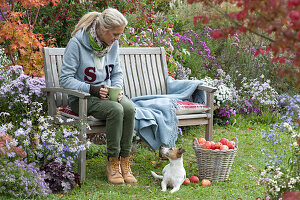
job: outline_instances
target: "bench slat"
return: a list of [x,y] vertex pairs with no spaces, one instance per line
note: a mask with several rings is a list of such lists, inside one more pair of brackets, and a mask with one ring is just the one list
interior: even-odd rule
[[145,83],[144,71],[143,67],[141,63],[141,59],[142,55],[136,55],[136,67],[139,80],[140,93],[139,95],[141,96],[146,95],[146,89],[147,85]]
[[157,54],[161,54],[161,48],[159,47],[146,48],[144,47],[127,47],[123,48],[119,48],[119,53],[122,54],[130,54],[134,55],[145,54],[143,55],[147,54],[150,55]]
[[151,95],[152,93],[151,85],[151,81],[149,80],[150,74],[149,76],[149,71],[146,60],[146,56],[145,55],[141,55],[141,62],[142,72],[144,79],[145,91],[145,95]]

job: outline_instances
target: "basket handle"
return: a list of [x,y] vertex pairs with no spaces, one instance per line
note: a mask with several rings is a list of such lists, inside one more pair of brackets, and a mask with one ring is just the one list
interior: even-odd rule
[[238,139],[234,137],[235,138],[230,139],[233,140],[235,140],[235,144],[237,144],[234,146],[238,147]]
[[199,148],[200,146],[198,142],[198,139],[197,138],[193,138],[193,147],[195,148]]

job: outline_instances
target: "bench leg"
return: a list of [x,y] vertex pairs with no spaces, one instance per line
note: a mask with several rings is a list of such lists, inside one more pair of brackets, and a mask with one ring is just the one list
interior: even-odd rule
[[208,141],[212,141],[212,137],[213,125],[213,119],[209,119],[208,124],[206,126],[205,139]]
[[78,157],[78,172],[80,175],[80,180],[81,182],[85,180],[86,178],[86,150],[82,151],[80,151]]
[[[81,120],[81,124],[79,138],[80,141],[86,141],[87,127],[86,128],[87,118],[87,99],[79,99],[79,116],[82,121]],[[86,179],[86,150],[82,151],[80,151],[78,157],[78,172],[80,175],[80,180],[83,181]]]

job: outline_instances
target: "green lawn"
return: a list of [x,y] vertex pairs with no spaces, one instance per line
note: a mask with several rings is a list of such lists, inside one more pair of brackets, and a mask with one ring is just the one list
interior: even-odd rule
[[[212,182],[211,186],[207,187],[202,187],[200,183],[193,183],[189,185],[182,185],[180,190],[172,195],[169,192],[161,193],[160,180],[156,180],[151,176],[150,170],[160,173],[168,161],[159,159],[158,153],[151,150],[143,143],[139,144],[137,151],[132,157],[133,159],[132,170],[139,181],[137,185],[112,185],[107,182],[105,172],[105,167],[106,155],[100,154],[94,158],[88,160],[87,173],[87,178],[80,189],[77,187],[65,194],[59,194],[51,195],[46,199],[142,199],[203,199],[207,200],[228,199],[236,199],[240,198],[244,200],[261,198],[264,199],[264,187],[257,184],[259,174],[259,170],[264,168],[264,158],[260,150],[266,147],[267,143],[262,140],[260,136],[260,130],[267,127],[267,125],[251,125],[246,121],[238,121],[235,125],[226,127],[214,126],[214,139],[219,140],[223,137],[230,139],[234,137],[238,138],[238,152],[230,172],[229,181]],[[197,170],[196,156],[192,144],[193,138],[204,137],[204,131],[203,127],[192,127],[187,130],[184,136],[179,138],[176,146],[183,147],[188,151],[184,155],[184,165],[187,173],[187,177],[194,175],[198,175]]]

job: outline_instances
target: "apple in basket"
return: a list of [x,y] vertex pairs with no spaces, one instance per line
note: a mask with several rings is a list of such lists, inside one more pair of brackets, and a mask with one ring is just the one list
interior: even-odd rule
[[227,141],[229,140],[225,138],[221,138],[220,143],[222,143],[222,145],[227,145],[229,141]]
[[206,149],[211,149],[211,142],[209,141],[207,141],[203,144],[199,146],[203,148]]
[[229,150],[229,147],[226,145],[222,145],[221,147],[220,145],[220,150]]
[[227,145],[229,148],[230,149],[234,149],[235,147],[235,142],[233,141],[229,141]]
[[206,141],[206,139],[204,138],[199,138],[198,141],[199,145],[201,145],[205,143]]
[[214,150],[215,148],[216,150],[215,142],[211,141],[211,145],[210,149]]
[[221,142],[216,142],[215,145],[215,149],[221,149],[219,148],[223,145],[222,144]]

